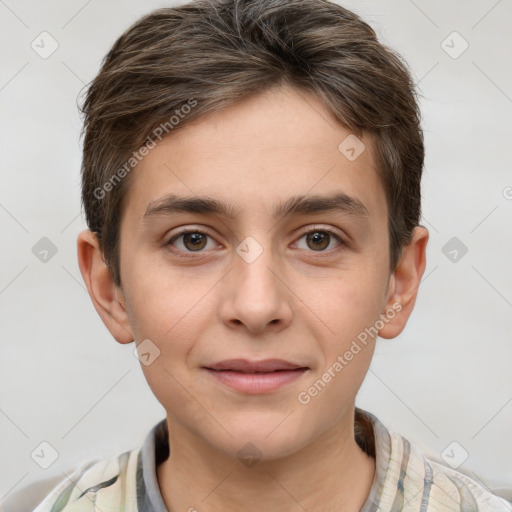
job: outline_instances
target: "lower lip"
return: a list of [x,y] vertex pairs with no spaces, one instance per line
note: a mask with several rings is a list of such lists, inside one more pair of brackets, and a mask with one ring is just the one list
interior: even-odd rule
[[270,392],[280,388],[300,378],[308,369],[305,368],[294,370],[285,370],[266,373],[246,373],[228,370],[224,370],[218,371],[206,368],[206,371],[217,380],[238,391],[250,394],[258,394]]

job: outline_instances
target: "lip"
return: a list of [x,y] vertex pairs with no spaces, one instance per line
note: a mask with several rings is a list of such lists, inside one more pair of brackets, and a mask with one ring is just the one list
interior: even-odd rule
[[268,359],[257,361],[252,361],[245,359],[231,359],[227,360],[224,360],[207,367],[208,369],[217,370],[229,370],[248,373],[265,372],[272,372],[278,370],[294,370],[300,368],[305,368],[303,365],[297,364],[281,359]]
[[219,362],[204,368],[213,378],[225,385],[237,391],[248,394],[261,394],[274,391],[300,378],[309,368],[287,361],[279,359],[270,359],[258,361],[251,361],[243,359],[232,359]]

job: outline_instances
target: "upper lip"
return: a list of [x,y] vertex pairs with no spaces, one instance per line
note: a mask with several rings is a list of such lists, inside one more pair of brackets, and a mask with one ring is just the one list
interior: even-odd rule
[[257,361],[252,361],[244,359],[230,359],[221,361],[207,367],[205,368],[216,370],[230,370],[248,373],[261,372],[270,372],[278,370],[292,370],[302,368],[307,368],[302,365],[279,359],[269,359]]

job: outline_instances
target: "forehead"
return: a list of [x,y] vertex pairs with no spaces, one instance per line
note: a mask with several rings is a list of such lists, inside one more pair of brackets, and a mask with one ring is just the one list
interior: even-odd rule
[[131,181],[123,207],[139,218],[160,199],[170,194],[181,196],[207,196],[229,205],[240,215],[249,212],[259,215],[279,211],[287,199],[294,197],[331,195],[340,192],[361,202],[372,216],[379,217],[386,211],[385,196],[376,170],[373,139],[366,133],[357,137],[347,128],[340,124],[320,100],[312,94],[289,88],[272,89],[257,96],[252,96],[219,111],[202,117],[176,130],[156,145],[132,171]]

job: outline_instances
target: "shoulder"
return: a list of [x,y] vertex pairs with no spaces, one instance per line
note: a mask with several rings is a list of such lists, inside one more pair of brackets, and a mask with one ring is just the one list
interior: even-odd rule
[[478,482],[467,475],[428,457],[416,446],[403,437],[395,433],[390,433],[394,444],[402,447],[400,464],[396,463],[400,473],[398,479],[398,486],[403,488],[403,496],[404,510],[408,510],[406,505],[415,503],[414,509],[427,511],[448,510],[467,512],[501,512],[512,511],[512,505],[488,490]]
[[462,511],[490,511],[501,512],[512,511],[512,504],[506,501],[493,493],[478,482],[464,473],[457,471],[439,462],[428,459],[418,449],[418,454],[422,456],[426,467],[430,466],[432,475],[432,502],[449,503],[459,504]]
[[137,473],[137,466],[139,462],[140,448],[105,459],[86,462],[79,467],[71,474],[58,483],[33,512],[92,512],[96,510],[122,510],[128,512],[137,512],[137,495],[136,491]]
[[373,415],[364,411],[359,411],[359,417],[363,417],[372,424],[376,465],[376,472],[370,495],[364,508],[363,512],[414,511],[428,512],[441,511],[468,512],[512,512],[512,504],[495,495],[478,482],[467,475],[451,468],[432,458],[427,457],[420,449],[398,433],[390,431]]

